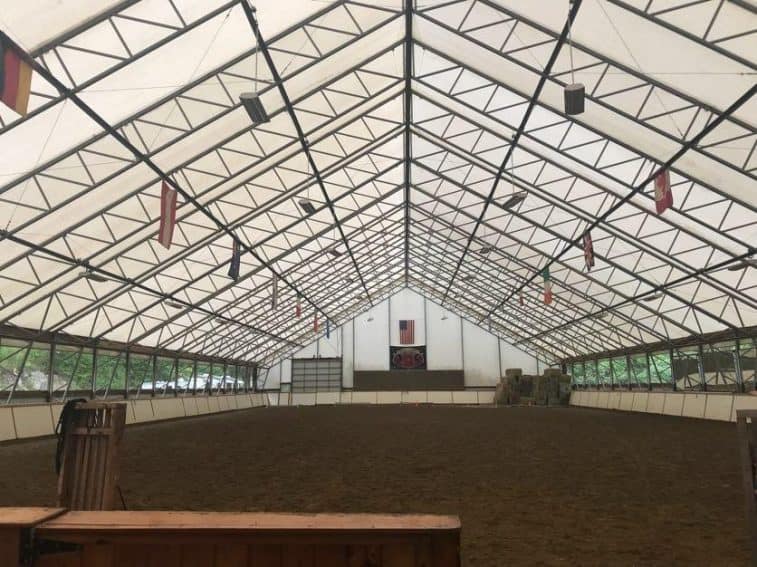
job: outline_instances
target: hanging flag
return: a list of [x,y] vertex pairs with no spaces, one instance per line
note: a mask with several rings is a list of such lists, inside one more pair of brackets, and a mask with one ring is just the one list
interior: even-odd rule
[[519,296],[519,302],[521,306],[524,306],[525,304],[524,297],[522,293],[520,293]]
[[300,319],[302,312],[301,301],[301,297],[299,293],[297,294],[296,303],[296,317]]
[[238,242],[235,238],[233,241],[232,255],[228,272],[228,276],[235,281],[237,281],[239,277],[240,267],[240,258],[241,257],[239,240]]
[[414,320],[399,320],[400,345],[405,345],[414,344]]
[[177,191],[171,187],[164,180],[161,189],[161,209],[159,233],[158,238],[161,245],[165,248],[170,250],[176,219]]
[[22,116],[27,116],[32,74],[32,67],[25,59],[25,55],[20,52],[6,41],[0,37],[0,100],[9,107]]
[[329,339],[330,339],[330,323],[328,319],[326,319],[326,338]]
[[657,214],[661,214],[673,205],[673,197],[670,185],[670,178],[669,171],[666,169],[658,173],[654,180],[655,196],[656,210]]
[[549,269],[550,268],[546,267],[542,270],[542,274],[544,282],[544,303],[548,305],[552,303],[553,297],[552,290],[552,286],[550,276]]
[[278,276],[274,273],[272,280],[272,297],[271,299],[272,303],[272,309],[276,311],[278,304]]
[[584,255],[587,272],[595,265],[593,243],[590,233],[588,231],[584,234],[583,239]]
[[313,329],[315,333],[317,333],[319,329],[318,317],[317,312],[314,314]]

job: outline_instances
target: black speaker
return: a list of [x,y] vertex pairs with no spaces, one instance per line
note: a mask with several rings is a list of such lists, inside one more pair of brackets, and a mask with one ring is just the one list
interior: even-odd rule
[[575,83],[566,86],[564,89],[564,93],[565,113],[568,115],[577,115],[584,112],[585,104],[585,88],[583,84],[579,83]]

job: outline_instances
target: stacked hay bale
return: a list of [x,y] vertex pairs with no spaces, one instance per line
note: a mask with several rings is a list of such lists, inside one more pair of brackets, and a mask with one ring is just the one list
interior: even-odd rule
[[545,370],[542,378],[544,395],[544,405],[567,405],[569,400],[570,392],[570,376],[566,375],[558,368],[549,368]]
[[506,369],[505,376],[501,377],[495,391],[495,405],[514,405],[520,403],[520,382],[522,375],[522,369],[517,368]]

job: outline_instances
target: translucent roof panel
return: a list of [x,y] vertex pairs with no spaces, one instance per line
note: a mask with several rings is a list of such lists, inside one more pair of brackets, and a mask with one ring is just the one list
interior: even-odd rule
[[[313,341],[313,317],[339,324],[402,287],[411,287],[546,361],[717,332],[731,333],[757,325],[755,246],[757,239],[757,86],[757,9],[747,1],[483,0],[288,2],[234,0],[0,1],[0,26],[5,42],[24,51],[34,66],[28,115],[0,104],[0,324],[267,362]],[[157,242],[163,181],[179,189],[174,239],[169,250]],[[656,212],[653,178],[664,168],[669,172],[675,204],[661,215]],[[574,82],[585,85],[585,112],[566,115],[563,89]],[[253,125],[239,97],[256,91],[270,120]],[[233,281],[227,272],[235,241],[241,248],[240,277]],[[587,231],[592,237],[595,266],[587,270],[582,242]],[[555,301],[547,305],[543,297],[543,270],[548,269]]]

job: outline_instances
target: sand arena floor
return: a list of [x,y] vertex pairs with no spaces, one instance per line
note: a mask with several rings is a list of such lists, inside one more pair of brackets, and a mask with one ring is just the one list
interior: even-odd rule
[[[570,408],[355,407],[267,408],[128,428],[123,448],[122,487],[128,508],[323,512],[417,512],[457,514],[462,518],[462,565],[746,565],[749,558],[743,515],[735,425],[659,416]],[[54,440],[46,439],[0,445],[0,505],[42,505],[55,503]]]

